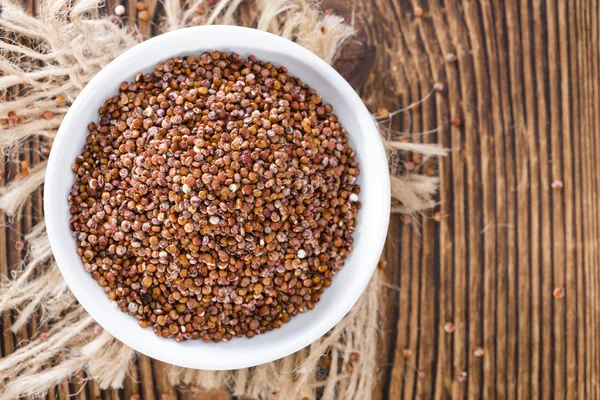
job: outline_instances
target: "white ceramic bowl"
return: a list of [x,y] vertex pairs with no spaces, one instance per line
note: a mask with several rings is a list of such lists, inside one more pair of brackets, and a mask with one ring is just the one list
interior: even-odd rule
[[[134,47],[117,58],[95,76],[73,103],[62,124],[53,145],[47,168],[44,197],[45,220],[53,253],[63,275],[70,288],[83,307],[105,330],[130,347],[153,358],[176,365],[198,369],[223,370],[253,366],[281,358],[307,346],[327,332],[346,315],[366,287],[376,266],[384,243],[389,219],[390,199],[389,179],[385,153],[374,122],[359,97],[348,83],[331,67],[311,52],[292,42],[271,34],[251,29],[229,26],[207,26],[183,29],[156,37]],[[217,344],[194,340],[178,343],[174,340],[157,337],[150,329],[140,329],[137,320],[112,306],[103,290],[83,268],[69,226],[70,215],[67,200],[73,180],[72,164],[84,146],[88,122],[97,121],[97,110],[107,98],[117,94],[120,82],[133,79],[137,72],[151,72],[156,63],[178,55],[198,55],[205,50],[236,51],[244,57],[254,54],[261,60],[288,67],[290,75],[296,75],[319,92],[323,99],[334,106],[334,111],[350,135],[350,143],[356,151],[361,170],[358,181],[361,187],[360,200],[363,206],[358,215],[357,228],[354,234],[354,249],[331,285],[324,293],[314,309],[292,318],[290,322],[275,330],[251,339],[239,338]]]

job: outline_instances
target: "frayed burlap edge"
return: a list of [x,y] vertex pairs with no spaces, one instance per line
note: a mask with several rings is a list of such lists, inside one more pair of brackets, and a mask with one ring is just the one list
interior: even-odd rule
[[[107,63],[138,42],[139,37],[122,26],[118,21],[100,16],[101,0],[41,0],[37,17],[32,17],[17,1],[1,0],[0,27],[5,35],[0,42],[0,91],[19,95],[4,96],[0,104],[0,115],[8,124],[0,126],[0,154],[5,155],[20,149],[33,138],[51,142],[70,103],[90,79]],[[23,268],[0,286],[0,311],[14,310],[16,317],[10,330],[18,332],[35,312],[46,329],[14,353],[0,360],[0,400],[42,394],[55,385],[83,370],[90,379],[97,379],[101,388],[121,388],[128,367],[136,353],[103,331],[78,304],[63,280],[53,260],[44,224],[40,223],[27,234],[28,254]],[[378,273],[351,312],[325,336],[303,350],[278,361],[252,368],[233,371],[203,371],[171,367],[168,378],[175,385],[191,384],[208,389],[226,386],[237,396],[260,399],[314,398],[317,392],[324,399],[369,399],[375,380],[378,313]],[[246,0],[221,0],[212,8],[202,0],[192,1],[164,0],[165,16],[159,28],[162,32],[193,25],[210,24],[248,25],[292,39],[331,63],[346,39],[352,36],[354,30],[338,16],[323,14],[312,0],[251,0],[252,18],[242,15],[239,8]],[[416,212],[433,206],[438,178],[410,173],[401,173],[393,167],[392,194],[400,203],[401,212]],[[37,165],[0,189],[0,208],[11,218],[18,218],[22,205],[34,191],[42,185],[45,171],[45,162]],[[384,142],[392,160],[401,152],[419,153],[425,156],[436,156],[445,153],[438,146],[392,141],[386,133]],[[346,368],[353,352],[361,354],[353,369]],[[332,363],[325,370],[317,365],[326,353]]]

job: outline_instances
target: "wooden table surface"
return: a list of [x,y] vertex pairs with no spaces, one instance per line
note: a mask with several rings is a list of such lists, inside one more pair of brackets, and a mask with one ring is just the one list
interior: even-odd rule
[[[387,265],[384,274],[389,285],[382,289],[383,305],[379,382],[374,394],[375,399],[448,398],[524,399],[535,398],[587,399],[600,398],[600,250],[600,176],[592,170],[600,152],[600,28],[599,0],[420,0],[324,0],[324,6],[354,21],[358,34],[345,48],[335,66],[351,83],[374,111],[383,107],[392,110],[416,101],[425,95],[436,81],[445,84],[445,89],[412,112],[412,127],[405,116],[396,122],[397,128],[417,132],[440,128],[439,133],[418,137],[452,148],[450,155],[439,162],[441,222],[435,222],[431,212],[412,222],[397,216],[392,217],[385,255]],[[78,399],[129,399],[134,392],[146,399],[160,398],[163,393],[175,398],[229,399],[224,390],[208,393],[178,392],[167,383],[164,364],[142,357],[123,390],[101,392],[93,382],[81,391],[81,383],[64,383],[49,395],[66,399],[70,391]],[[21,260],[13,245],[23,231],[39,216],[39,196],[27,208],[31,212],[20,225],[1,232],[0,256],[9,259],[2,271]],[[159,1],[145,0],[155,22],[163,11]],[[4,354],[13,350],[15,339],[6,334],[2,341]],[[146,35],[152,34],[151,23],[131,20]],[[135,16],[135,1],[124,2],[130,16]],[[452,116],[461,118],[459,127],[449,124]],[[448,53],[456,54],[457,62],[446,62]],[[415,16],[414,7],[423,7],[423,16]],[[447,323],[453,324],[453,333],[443,330]],[[3,326],[10,324],[10,316],[3,315]],[[109,11],[119,2],[108,0]],[[406,348],[413,354],[405,359]]]

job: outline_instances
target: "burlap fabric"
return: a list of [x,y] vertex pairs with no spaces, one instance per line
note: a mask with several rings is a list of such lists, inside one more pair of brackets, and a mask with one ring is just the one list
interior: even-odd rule
[[[70,103],[91,78],[106,64],[139,41],[140,36],[124,27],[117,19],[100,14],[101,0],[42,0],[38,5],[37,17],[30,16],[17,1],[1,0],[0,26],[4,34],[0,44],[0,89],[4,92],[0,102],[0,152],[6,156],[25,151],[32,142],[50,144]],[[35,313],[42,327],[30,342],[22,343],[16,352],[0,360],[0,399],[12,399],[20,396],[41,394],[60,382],[83,370],[89,379],[96,379],[102,388],[119,388],[136,353],[102,330],[78,304],[63,280],[51,254],[44,224],[40,223],[26,234],[27,255],[23,266],[0,286],[0,311],[13,310],[14,320],[11,329],[18,332]],[[191,384],[209,389],[226,385],[237,396],[260,399],[298,399],[304,397],[330,399],[369,399],[378,371],[375,360],[378,331],[378,273],[352,311],[324,337],[308,347],[283,359],[253,368],[231,371],[202,371],[171,367],[169,374],[170,382],[179,385]],[[353,35],[353,29],[338,16],[322,13],[317,4],[309,0],[222,0],[211,6],[203,0],[164,0],[165,16],[158,29],[162,32],[193,25],[210,24],[232,24],[250,26],[292,39],[331,63],[346,39]],[[431,207],[437,186],[437,178],[403,170],[395,160],[401,160],[403,152],[418,153],[427,157],[445,153],[437,146],[400,141],[388,122],[393,115],[384,115],[378,121],[392,164],[392,192],[398,203],[396,210],[411,213]],[[43,184],[45,165],[43,161],[31,167],[26,167],[0,190],[0,206],[10,224],[19,218],[21,207],[29,196]],[[361,356],[348,367],[352,353],[357,353]],[[331,361],[329,365],[320,362],[325,354]]]

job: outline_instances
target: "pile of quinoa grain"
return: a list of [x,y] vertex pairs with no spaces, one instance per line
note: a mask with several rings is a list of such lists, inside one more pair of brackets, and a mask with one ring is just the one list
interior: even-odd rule
[[138,319],[140,327],[151,327],[157,335],[178,340],[197,339],[216,342],[244,335],[250,338],[277,328],[297,314],[313,308],[351,250],[359,205],[357,180],[359,169],[347,135],[329,104],[323,104],[320,95],[297,78],[287,75],[287,68],[258,60],[254,55],[245,60],[237,54],[212,51],[199,56],[176,57],[157,64],[154,73],[137,74],[133,83],[121,82],[119,94],[108,99],[98,111],[98,122],[89,124],[86,144],[73,165],[74,181],[68,201],[71,215],[70,225],[85,269],[98,282],[114,305]]

